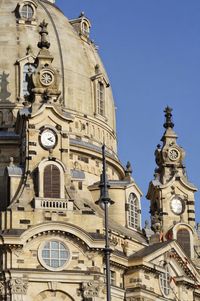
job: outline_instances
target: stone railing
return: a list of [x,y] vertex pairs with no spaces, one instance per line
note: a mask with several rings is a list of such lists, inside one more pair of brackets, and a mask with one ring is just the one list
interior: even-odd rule
[[73,210],[73,202],[70,201],[65,199],[61,199],[47,198],[35,198],[34,201],[34,205],[35,209],[51,210],[58,211],[64,211]]

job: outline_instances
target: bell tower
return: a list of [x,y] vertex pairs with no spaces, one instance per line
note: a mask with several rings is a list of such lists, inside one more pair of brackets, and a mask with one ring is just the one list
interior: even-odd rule
[[165,121],[164,125],[165,131],[161,139],[163,145],[158,145],[155,154],[155,160],[157,165],[154,176],[154,180],[150,182],[147,197],[150,201],[151,226],[155,233],[159,234],[160,239],[164,240],[173,239],[177,239],[184,249],[188,249],[188,254],[192,257],[191,241],[193,241],[195,222],[194,192],[198,189],[192,184],[188,180],[184,163],[185,151],[177,143],[177,139],[178,137],[174,130],[174,124],[172,120],[172,110],[169,106],[164,110],[165,116]]

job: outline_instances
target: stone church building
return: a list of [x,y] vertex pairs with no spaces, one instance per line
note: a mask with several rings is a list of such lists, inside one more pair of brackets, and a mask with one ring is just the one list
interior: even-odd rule
[[199,229],[195,225],[194,193],[198,189],[188,180],[184,163],[185,152],[177,143],[177,136],[174,130],[172,111],[168,106],[165,110],[163,137],[155,152],[156,170],[147,193],[150,208],[151,224],[146,223],[143,230],[141,226],[141,190],[131,176],[131,167],[129,162],[125,168],[120,162],[117,151],[115,108],[109,80],[94,43],[90,38],[90,21],[83,13],[77,18],[69,21],[56,5],[55,0],[0,0],[0,266],[0,300],[9,301],[106,301],[104,251],[105,243],[104,210],[97,204],[100,194],[100,176],[102,172],[102,145],[106,144],[106,156],[107,174],[109,181],[109,195],[114,204],[109,207],[109,233],[111,253],[110,263],[111,289],[112,301],[196,301],[200,300],[200,244],[198,236]]

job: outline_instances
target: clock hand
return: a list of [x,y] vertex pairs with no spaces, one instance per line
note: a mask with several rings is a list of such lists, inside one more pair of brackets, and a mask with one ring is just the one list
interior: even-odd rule
[[50,137],[47,139],[51,142],[53,142],[53,138],[51,137]]

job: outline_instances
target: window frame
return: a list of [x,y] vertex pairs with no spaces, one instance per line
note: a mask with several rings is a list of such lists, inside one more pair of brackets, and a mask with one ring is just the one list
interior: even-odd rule
[[[137,196],[134,192],[130,192],[128,198],[128,206],[127,219],[127,223],[129,228],[137,230],[138,229],[140,224],[139,207],[139,200]],[[134,197],[133,202],[134,200],[135,204],[131,203],[133,204],[130,203],[132,195]]]
[[170,278],[169,265],[166,263],[162,266],[165,271],[160,274],[159,277],[159,283],[161,291],[163,295],[164,296],[168,298],[169,298],[170,294]]

